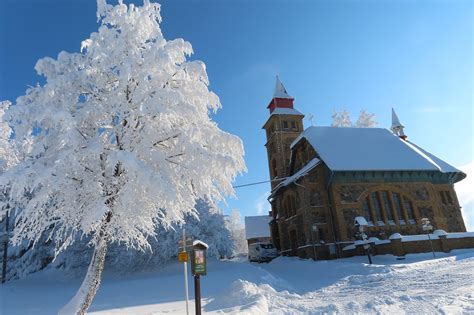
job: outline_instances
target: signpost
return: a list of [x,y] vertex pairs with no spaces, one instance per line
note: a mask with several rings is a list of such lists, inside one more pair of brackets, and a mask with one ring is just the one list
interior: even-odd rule
[[186,239],[185,230],[183,227],[182,236],[182,240],[179,241],[178,244],[180,251],[178,254],[178,261],[183,263],[184,277],[185,290],[186,306],[186,314],[189,315],[189,298],[188,287],[187,266],[188,256],[187,247],[188,247],[192,244],[190,239]]
[[201,315],[201,300],[200,279],[200,275],[206,275],[207,272],[206,267],[206,252],[208,245],[202,241],[196,240],[193,243],[191,265],[191,269],[194,277],[195,295],[195,309],[196,315]]

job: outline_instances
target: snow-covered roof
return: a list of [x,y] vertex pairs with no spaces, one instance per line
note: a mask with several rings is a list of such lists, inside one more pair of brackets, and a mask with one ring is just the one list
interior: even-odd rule
[[272,111],[271,115],[281,115],[279,114],[288,115],[295,115],[304,116],[302,113],[295,109],[291,108],[283,108],[277,107]]
[[277,185],[273,191],[272,196],[282,187],[284,187],[296,181],[301,177],[304,176],[310,171],[318,165],[319,165],[321,161],[317,158],[313,158],[313,159],[308,162],[308,163],[292,176],[288,177]]
[[245,216],[245,225],[246,239],[258,238],[265,237],[270,237],[270,232],[269,223],[272,218],[267,215],[263,215],[259,216]]
[[206,248],[206,250],[209,246],[204,242],[199,240],[194,240],[193,243],[193,247],[197,245],[200,245]]
[[293,99],[287,92],[285,88],[280,80],[278,76],[276,78],[275,92],[274,90],[273,98],[278,98]]
[[412,143],[405,141],[394,135],[388,129],[378,128],[353,128],[331,127],[309,127],[296,138],[291,145],[292,149],[301,139],[305,138],[313,147],[329,168],[334,171],[367,171],[422,170],[440,171],[444,173],[462,173],[452,166]]

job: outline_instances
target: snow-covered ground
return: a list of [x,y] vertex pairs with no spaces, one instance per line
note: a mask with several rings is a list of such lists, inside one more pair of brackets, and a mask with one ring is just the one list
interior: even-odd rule
[[[202,278],[203,309],[205,313],[276,314],[363,313],[381,313],[385,314],[422,313],[428,314],[445,313],[451,314],[474,313],[474,250],[458,250],[448,254],[437,253],[437,259],[432,259],[431,254],[407,255],[406,260],[398,261],[392,256],[375,256],[373,265],[366,264],[366,257],[357,257],[346,259],[316,262],[294,258],[279,258],[268,264],[250,264],[243,259],[228,261],[212,261],[208,263],[208,275]],[[182,265],[174,263],[158,271],[130,275],[106,274],[102,285],[90,311],[94,314],[185,314]],[[80,279],[66,276],[57,270],[47,270],[16,281],[12,281],[0,287],[0,314],[19,314],[54,314],[72,296],[79,285]],[[194,313],[194,305],[191,301],[191,313]]]

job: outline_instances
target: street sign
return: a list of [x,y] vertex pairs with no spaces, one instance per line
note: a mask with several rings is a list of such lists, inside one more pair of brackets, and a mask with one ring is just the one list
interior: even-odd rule
[[189,238],[185,240],[187,241],[185,242],[182,241],[184,240],[179,240],[178,243],[178,247],[180,251],[188,251],[193,245],[193,240]]
[[199,240],[193,241],[193,246],[191,262],[191,269],[194,277],[195,295],[195,311],[196,315],[201,315],[201,300],[200,277],[202,275],[206,275],[206,251],[208,248],[207,244]]
[[206,275],[206,259],[204,250],[194,250],[192,269],[192,273],[195,275]]
[[[192,246],[193,242],[193,239],[189,238],[187,238],[186,241],[186,246]],[[178,243],[181,247],[183,243],[183,241],[181,238],[179,241],[178,239]]]
[[178,255],[178,261],[181,262],[187,262],[188,260],[188,253],[184,251],[182,253],[181,251]]

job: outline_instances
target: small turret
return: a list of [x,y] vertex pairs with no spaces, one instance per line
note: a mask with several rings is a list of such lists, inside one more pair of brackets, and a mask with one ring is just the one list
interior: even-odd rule
[[392,107],[392,120],[391,131],[396,135],[400,137],[401,139],[406,140],[407,138],[407,137],[404,132],[404,127],[400,122],[398,117],[394,109]]

